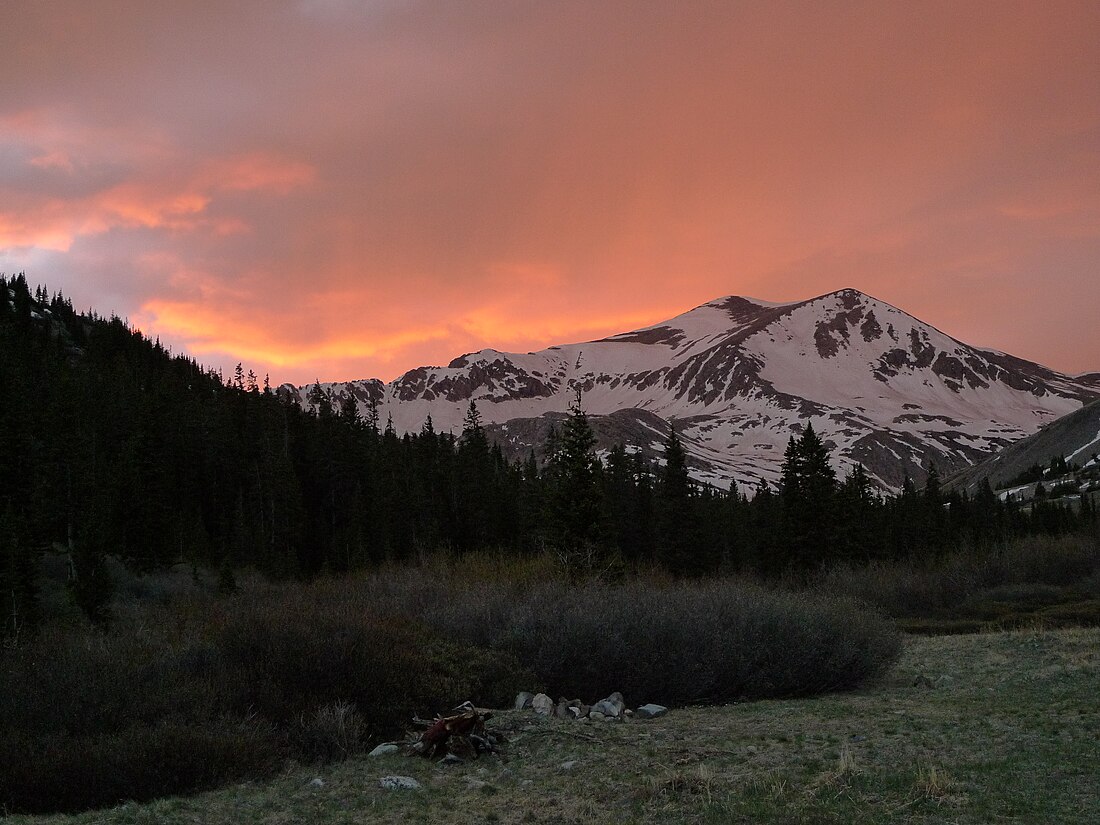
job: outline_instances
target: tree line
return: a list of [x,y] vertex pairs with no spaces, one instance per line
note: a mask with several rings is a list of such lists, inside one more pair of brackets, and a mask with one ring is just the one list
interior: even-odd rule
[[987,486],[974,496],[942,492],[935,472],[921,491],[908,484],[898,496],[877,496],[862,468],[838,481],[825,446],[809,426],[790,438],[779,485],[727,491],[695,483],[689,476],[685,453],[674,428],[667,435],[662,462],[650,463],[620,444],[600,460],[580,397],[544,445],[521,461],[508,461],[485,434],[475,402],[470,403],[461,433],[438,432],[429,417],[418,432],[400,434],[371,407],[363,414],[351,398],[338,402],[316,385],[303,405],[240,367],[228,378],[143,336],[119,318],[76,312],[68,299],[38,286],[32,293],[23,274],[0,279],[0,576],[5,633],[33,626],[38,617],[37,572],[42,553],[64,553],[70,559],[72,598],[91,619],[106,622],[112,584],[104,561],[111,555],[139,572],[181,563],[220,571],[221,586],[232,590],[235,571],[249,567],[276,578],[308,578],[401,561],[435,551],[555,552],[580,577],[659,565],[678,577],[742,571],[774,576],[840,559],[858,561],[934,552],[959,545],[989,543],[1027,532],[1062,533],[1095,523],[1095,510],[1039,501],[1029,510],[999,500]]

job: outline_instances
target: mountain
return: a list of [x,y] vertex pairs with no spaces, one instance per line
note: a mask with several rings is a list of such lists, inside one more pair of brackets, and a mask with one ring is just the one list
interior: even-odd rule
[[[658,455],[672,421],[683,439],[693,477],[722,487],[777,481],[786,441],[810,422],[828,444],[841,475],[860,462],[883,489],[899,489],[906,474],[920,482],[934,461],[942,474],[966,467],[1100,396],[1100,374],[1072,377],[1003,353],[964,344],[899,309],[851,288],[784,305],[734,295],[714,300],[663,323],[594,341],[564,345],[524,354],[486,350],[457,357],[445,367],[419,366],[386,385],[377,379],[322,385],[338,399],[353,395],[363,409],[374,398],[382,421],[390,417],[397,432],[417,431],[430,413],[437,430],[459,430],[470,399],[476,402],[489,432],[512,456],[541,446],[552,421],[564,414],[579,389],[603,449],[620,440],[647,455]],[[285,386],[303,402],[309,387]]]
[[1016,479],[1037,465],[1046,469],[1053,458],[1062,457],[1069,464],[1095,468],[1100,467],[1100,461],[1096,457],[1100,450],[1100,400],[1089,404],[1045,426],[1038,432],[1010,445],[993,456],[960,472],[945,482],[945,487],[964,489],[973,493],[986,478],[994,489],[1004,488],[1011,480]]

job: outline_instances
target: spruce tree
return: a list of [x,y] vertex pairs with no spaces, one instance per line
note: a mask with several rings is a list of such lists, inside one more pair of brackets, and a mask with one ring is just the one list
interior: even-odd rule
[[607,564],[601,515],[600,464],[594,453],[596,439],[581,404],[579,392],[559,436],[555,435],[555,446],[548,448],[549,456],[546,476],[548,505],[547,525],[549,542],[569,567],[572,574],[584,576]]
[[836,520],[835,513],[836,480],[834,471],[829,462],[828,450],[817,435],[811,424],[807,425],[797,442],[792,436],[788,444],[782,470],[782,495],[787,544],[792,562],[799,566],[809,566],[829,558],[834,549]]
[[0,635],[16,636],[35,627],[39,618],[39,608],[35,553],[20,540],[13,515],[9,506],[0,518]]
[[698,575],[714,568],[713,559],[705,559],[698,541],[698,533],[693,522],[692,503],[692,490],[686,462],[686,455],[673,425],[664,446],[664,462],[660,472],[657,490],[658,524],[658,558],[665,569],[677,575]]

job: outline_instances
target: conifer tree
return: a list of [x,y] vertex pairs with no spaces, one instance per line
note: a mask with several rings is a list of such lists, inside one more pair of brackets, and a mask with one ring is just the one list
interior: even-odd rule
[[572,572],[583,576],[593,572],[607,562],[601,513],[600,464],[594,453],[596,439],[580,401],[579,391],[559,436],[555,436],[556,445],[548,447],[547,483],[548,511],[547,525],[550,543],[566,561]]
[[829,462],[828,450],[817,435],[811,424],[807,425],[797,442],[793,437],[789,440],[782,469],[782,495],[787,544],[792,562],[800,566],[808,566],[831,556],[835,539],[835,501],[836,485],[835,472]]
[[659,530],[658,547],[658,557],[665,569],[678,575],[695,575],[714,570],[717,565],[714,558],[705,558],[693,517],[691,496],[692,490],[686,462],[686,455],[673,424],[664,446],[664,463],[661,469],[657,489],[658,525]]
[[16,636],[37,626],[39,616],[38,592],[35,555],[19,538],[10,505],[0,517],[0,635]]

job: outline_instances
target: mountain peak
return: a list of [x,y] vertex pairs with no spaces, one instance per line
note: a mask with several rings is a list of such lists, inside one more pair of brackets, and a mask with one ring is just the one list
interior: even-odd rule
[[802,301],[778,303],[734,295],[718,298],[660,323],[594,341],[560,345],[527,354],[487,349],[456,358],[445,367],[419,367],[386,385],[357,382],[332,386],[335,395],[377,399],[382,417],[392,416],[397,431],[417,431],[430,413],[438,430],[460,430],[468,402],[476,400],[486,425],[508,454],[524,457],[547,427],[547,418],[565,413],[578,391],[606,446],[627,442],[649,457],[659,456],[669,421],[675,421],[697,479],[720,486],[777,480],[786,441],[810,422],[830,447],[841,475],[859,462],[883,488],[898,489],[906,475],[920,481],[933,462],[943,473],[963,468],[1100,395],[1094,374],[1075,379],[1018,358],[969,346],[889,304],[851,287]]

